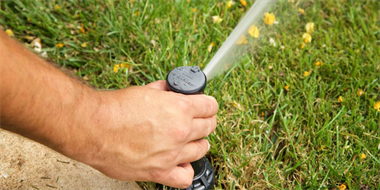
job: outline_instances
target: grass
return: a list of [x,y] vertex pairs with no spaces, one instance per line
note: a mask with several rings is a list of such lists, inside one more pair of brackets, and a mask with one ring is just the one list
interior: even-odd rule
[[[233,69],[210,81],[205,93],[216,97],[220,105],[217,130],[208,138],[211,143],[210,157],[218,172],[216,187],[222,189],[334,189],[343,184],[352,189],[380,189],[380,112],[375,110],[374,104],[380,100],[380,2],[375,0],[359,1],[348,0],[344,1],[298,1],[283,1],[272,9],[280,24],[271,26],[261,25],[262,31],[257,42]],[[175,67],[185,65],[197,65],[203,68],[230,33],[246,10],[238,1],[228,10],[225,2],[213,0],[197,1],[94,1],[57,0],[47,1],[34,0],[30,1],[0,1],[0,24],[3,29],[12,29],[16,38],[27,45],[35,37],[41,38],[43,50],[50,59],[74,72],[96,88],[117,89],[135,85],[142,85],[164,78],[169,71]],[[313,39],[302,48],[305,25],[309,22],[315,22],[315,31],[311,34]],[[112,68],[118,63],[127,63],[130,67],[127,73],[122,69],[115,73]],[[220,15],[224,20],[217,25],[212,22],[213,15]],[[277,43],[276,47],[269,45],[269,38],[273,38]],[[213,41],[216,45],[210,53],[207,48]],[[144,188],[151,188],[155,184],[142,183]],[[360,88],[366,93],[361,96],[356,95]],[[304,16],[299,14],[299,7],[305,10]],[[315,66],[316,61],[324,62],[322,66]],[[308,77],[304,76],[304,71],[312,71]],[[64,44],[63,48],[55,47],[59,42]],[[337,101],[340,95],[344,101]],[[366,159],[361,159],[362,154],[366,155]],[[283,86],[290,86],[286,91]]]

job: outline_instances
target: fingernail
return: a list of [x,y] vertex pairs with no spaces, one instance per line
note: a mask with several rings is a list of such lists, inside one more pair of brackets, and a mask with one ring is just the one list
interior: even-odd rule
[[208,141],[208,152],[210,148],[210,143]]

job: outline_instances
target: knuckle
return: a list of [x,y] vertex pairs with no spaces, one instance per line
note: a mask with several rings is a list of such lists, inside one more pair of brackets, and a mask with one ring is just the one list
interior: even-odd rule
[[185,127],[181,127],[181,128],[174,131],[174,136],[177,141],[178,142],[182,142],[186,140],[190,134],[190,131]]
[[193,104],[193,102],[191,101],[192,100],[186,97],[181,97],[183,98],[180,98],[176,101],[177,107],[183,111],[187,112],[188,111],[190,110]]
[[180,185],[181,187],[180,188],[184,189],[190,187],[192,184],[193,179],[189,177],[189,178],[184,179]]
[[164,173],[159,169],[155,169],[149,172],[151,179],[153,179],[155,181],[160,181],[160,179],[162,179],[164,175]]

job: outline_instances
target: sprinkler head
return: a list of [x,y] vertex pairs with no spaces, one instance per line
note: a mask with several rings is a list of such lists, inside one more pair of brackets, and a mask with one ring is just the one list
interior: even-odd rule
[[205,87],[206,87],[207,79],[205,75],[200,69],[198,66],[181,66],[183,67],[178,67],[172,70],[167,76],[166,81],[169,89],[172,91],[184,94],[197,94],[202,93]]
[[[168,88],[172,91],[188,95],[194,94],[198,94],[203,93],[203,91],[206,86],[207,80],[206,75],[202,72],[198,66],[182,66],[174,69],[168,74],[166,80]],[[213,188],[214,184],[215,175],[215,171],[208,159],[204,156],[202,159],[192,162],[191,164],[194,170],[194,176],[192,185],[184,190],[208,190]]]

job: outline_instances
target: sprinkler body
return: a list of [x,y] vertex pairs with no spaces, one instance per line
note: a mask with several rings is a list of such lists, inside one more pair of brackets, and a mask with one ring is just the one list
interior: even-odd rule
[[[207,80],[206,75],[202,72],[198,66],[183,66],[173,69],[167,76],[166,81],[168,88],[172,91],[188,95],[194,94],[198,94],[203,93],[204,88],[206,87]],[[214,184],[215,175],[215,171],[208,159],[204,156],[202,159],[192,162],[191,164],[194,170],[194,177],[192,185],[185,190],[205,190],[212,189]]]

